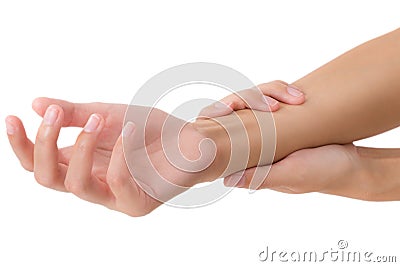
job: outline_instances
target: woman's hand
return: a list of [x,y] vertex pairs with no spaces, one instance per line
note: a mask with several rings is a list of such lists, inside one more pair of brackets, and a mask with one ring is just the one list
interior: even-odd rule
[[[377,148],[357,147],[352,144],[345,145],[329,145],[315,148],[299,150],[291,154],[282,160],[273,164],[269,170],[268,177],[261,177],[264,181],[258,189],[267,188],[286,193],[300,193],[317,192],[370,201],[396,201],[400,200],[400,188],[399,184],[400,162],[400,149],[383,149]],[[224,183],[228,186],[233,186],[245,188],[249,187],[250,182],[253,178],[256,168],[249,168],[243,173],[237,173],[225,178]],[[267,168],[264,173],[268,171],[269,166],[261,166],[260,168]]]
[[[167,118],[176,125],[183,125],[183,121],[175,118],[157,109],[153,109],[146,126],[146,135],[141,137],[134,129],[142,126],[128,123],[121,136],[122,127],[127,106],[123,105],[98,103],[77,104],[55,99],[40,98],[33,101],[33,109],[43,118],[34,144],[27,138],[24,127],[20,119],[14,116],[7,117],[6,122],[9,141],[22,166],[27,170],[33,172],[38,183],[46,187],[61,191],[70,192],[85,200],[103,205],[109,208],[123,212],[133,216],[138,216],[146,214],[162,204],[158,199],[166,200],[182,192],[185,188],[176,187],[168,188],[160,188],[157,179],[151,183],[156,167],[167,181],[182,186],[191,186],[202,181],[203,177],[194,173],[188,173],[175,168],[168,159],[164,157],[161,141],[161,131]],[[180,147],[188,158],[197,156],[193,151],[199,152],[198,145],[203,138],[190,123],[181,132],[182,140],[191,139]],[[74,145],[59,149],[57,145],[57,140],[62,127],[84,127]],[[129,148],[129,142],[134,145],[132,151],[128,151],[128,158],[133,155],[132,166],[141,179],[133,179],[126,163],[126,156],[123,150],[123,134]],[[165,142],[172,150],[176,145],[176,135],[164,136]],[[146,107],[137,107],[136,112],[143,112]],[[155,167],[148,165],[154,163]],[[147,163],[148,168],[143,168]]]
[[[143,215],[149,212],[160,204],[142,191],[132,178],[126,165],[122,150],[122,140],[121,133],[126,105],[107,104],[101,103],[77,104],[55,99],[39,98],[33,102],[33,109],[44,118],[38,130],[35,143],[33,143],[27,138],[24,127],[20,119],[14,116],[7,117],[6,124],[10,143],[22,166],[27,170],[33,172],[38,183],[46,187],[61,191],[70,192],[85,200],[103,205],[109,208],[121,211],[133,216]],[[57,145],[57,140],[62,127],[84,127],[74,145],[59,149]]]
[[254,88],[243,90],[230,95],[222,99],[218,102],[203,109],[198,116],[203,117],[217,117],[227,115],[235,111],[245,109],[252,109],[262,111],[269,111],[273,112],[278,110],[280,106],[279,102],[292,105],[299,105],[305,103],[305,96],[301,90],[294,86],[290,85],[283,81],[277,80],[272,82],[261,84]]
[[[361,199],[370,199],[378,189],[372,185],[371,176],[367,173],[365,163],[359,155],[355,146],[351,144],[346,145],[329,145],[316,148],[304,149],[294,152],[282,160],[269,166],[256,167],[269,169],[268,177],[262,177],[263,182],[258,189],[267,188],[286,193],[299,193],[318,192],[343,196]],[[243,173],[237,173],[225,178],[224,182],[226,186],[234,186],[244,188],[248,188],[252,179],[261,177],[252,177],[257,168],[249,168]],[[232,181],[237,181],[240,179],[236,184]],[[259,173],[266,173],[267,171]],[[239,175],[240,177],[234,177]]]

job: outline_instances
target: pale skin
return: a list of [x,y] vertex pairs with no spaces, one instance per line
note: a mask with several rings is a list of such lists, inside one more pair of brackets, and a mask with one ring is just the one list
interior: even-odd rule
[[[353,141],[383,132],[399,125],[400,119],[396,116],[400,111],[399,99],[400,91],[400,29],[354,49],[295,82],[289,87],[281,82],[276,82],[259,86],[263,93],[282,102],[274,105],[272,99],[266,100],[274,113],[277,135],[277,148],[271,172],[261,187],[296,193],[313,191],[371,200],[397,200],[399,195],[396,177],[400,154],[397,150],[380,150],[355,147],[351,145],[328,145],[333,144],[348,144]],[[10,116],[6,119],[9,140],[23,167],[34,172],[36,180],[42,185],[59,190],[72,192],[81,198],[135,216],[146,214],[162,204],[143,192],[132,179],[124,161],[120,134],[125,106],[99,103],[85,104],[74,104],[59,100],[40,98],[34,102],[33,107],[36,112],[45,118],[39,129],[35,144],[27,139],[22,123],[17,117]],[[198,136],[197,142],[203,137],[211,138],[217,146],[217,157],[205,171],[190,175],[168,166],[162,156],[156,156],[155,161],[169,170],[175,182],[190,186],[200,182],[213,180],[223,175],[227,176],[241,169],[226,171],[230,152],[227,134],[223,127],[234,128],[237,118],[231,114],[218,118],[219,123],[211,120],[199,120],[186,128],[184,136]],[[250,159],[246,165],[245,179],[240,180],[240,187],[246,187],[256,164],[269,164],[273,162],[260,162],[261,136],[254,116],[264,116],[262,112],[245,109],[235,112],[245,125],[250,138]],[[58,150],[56,142],[61,127],[75,126],[82,127],[86,124],[91,114],[95,114],[79,136],[74,146]],[[235,100],[227,104],[235,109],[242,109],[246,106]],[[299,89],[298,96],[291,96],[289,88]],[[197,144],[187,146],[188,153],[197,149]],[[293,176],[293,169],[302,170],[299,175]],[[58,116],[51,116],[55,109]],[[134,134],[134,128],[127,132]],[[223,110],[224,115],[231,111]],[[385,103],[384,107],[376,103]],[[242,133],[230,132],[234,135]]]

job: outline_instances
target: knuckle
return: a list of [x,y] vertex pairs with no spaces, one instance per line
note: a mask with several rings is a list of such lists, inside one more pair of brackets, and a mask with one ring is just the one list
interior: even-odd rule
[[266,92],[268,91],[279,92],[285,87],[286,87],[286,83],[282,81],[278,80],[267,83],[264,83],[257,86],[259,87],[261,91]]
[[268,88],[269,84],[270,83],[263,83],[256,86],[260,89],[263,89]]
[[76,152],[79,153],[83,153],[88,150],[87,142],[85,142],[80,138],[82,137],[79,137],[75,147]]
[[47,136],[43,133],[43,130],[39,132],[36,138],[35,145],[36,146],[42,147],[45,146],[49,145],[51,143],[52,139]]
[[247,102],[252,101],[259,100],[260,96],[261,96],[261,92],[258,90],[250,89],[246,89],[241,91],[240,90],[239,97],[240,102],[246,101]]
[[287,83],[285,81],[281,80],[275,80],[270,83],[272,84],[287,85]]

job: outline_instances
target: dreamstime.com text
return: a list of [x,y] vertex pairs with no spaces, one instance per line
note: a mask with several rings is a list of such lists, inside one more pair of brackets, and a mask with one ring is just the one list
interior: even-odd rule
[[388,263],[397,263],[397,256],[391,255],[390,256],[384,255],[378,255],[371,251],[353,250],[348,248],[348,242],[345,240],[339,240],[336,247],[328,250],[314,251],[309,251],[291,250],[293,251],[285,250],[275,250],[268,246],[258,254],[259,260],[262,262],[334,262],[343,262]]

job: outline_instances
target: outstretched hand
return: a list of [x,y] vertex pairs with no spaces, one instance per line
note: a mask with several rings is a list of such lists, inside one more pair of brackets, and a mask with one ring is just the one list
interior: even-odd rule
[[[56,190],[70,192],[85,200],[103,205],[114,210],[118,210],[133,216],[146,214],[161,204],[143,191],[132,178],[126,165],[123,151],[121,131],[127,105],[98,103],[78,104],[60,100],[45,98],[38,98],[33,103],[33,110],[44,118],[38,130],[35,143],[31,142],[27,137],[24,127],[20,119],[14,116],[9,116],[6,120],[9,140],[14,151],[25,169],[34,173],[35,178],[39,184]],[[62,127],[79,127],[83,128],[74,145],[58,149],[57,140]]]
[[[155,108],[149,113],[147,107],[135,107],[134,114],[152,114],[144,121],[140,121],[141,116],[135,116],[135,122],[128,122],[122,130],[127,105],[96,103],[79,104],[50,98],[38,98],[33,103],[33,110],[43,118],[34,143],[28,139],[23,124],[17,116],[7,116],[6,123],[9,141],[22,166],[27,170],[33,172],[38,183],[46,187],[61,191],[70,192],[85,200],[134,216],[140,216],[150,212],[169,199],[198,183],[206,181],[211,177],[216,178],[221,166],[215,168],[217,172],[207,171],[203,172],[199,171],[207,167],[207,159],[212,161],[216,148],[202,141],[208,139],[194,126]],[[74,145],[58,149],[57,140],[62,127],[79,127],[83,128]],[[279,100],[294,104],[305,101],[293,96],[281,94],[282,81],[277,88],[263,87]],[[271,99],[263,99],[262,110],[275,111],[280,107]],[[173,131],[163,136],[162,129],[166,121],[179,131],[179,139]],[[233,105],[229,105],[230,112],[247,106],[232,100]],[[174,186],[170,187],[159,186],[159,180],[153,178],[158,176]],[[177,146],[184,157],[174,157]],[[186,166],[187,161],[195,164]],[[123,142],[127,145],[125,153]],[[172,155],[172,159],[167,157],[166,154]],[[182,158],[189,160],[182,163]],[[143,137],[143,129],[147,130]],[[202,157],[206,155],[206,162]],[[252,96],[258,95],[250,92]]]

